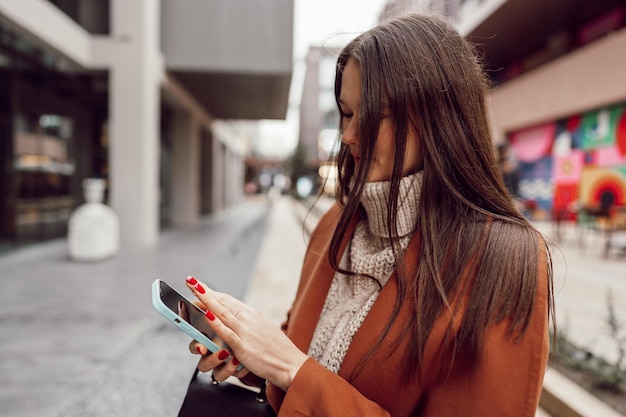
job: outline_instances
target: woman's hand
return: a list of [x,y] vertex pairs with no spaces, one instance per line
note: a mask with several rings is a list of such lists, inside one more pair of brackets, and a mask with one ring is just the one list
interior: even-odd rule
[[[239,363],[258,376],[266,379],[286,391],[302,364],[308,359],[307,355],[298,349],[276,324],[261,315],[258,311],[229,295],[213,291],[193,277],[187,277],[187,286],[206,308],[207,321],[220,338],[232,349],[234,356],[230,361],[222,366],[223,360],[218,359],[221,351],[208,355],[201,360],[202,370],[214,369],[214,377],[220,381],[233,374],[239,377],[244,375],[245,369],[235,372]],[[201,347],[202,351],[197,351],[199,344],[193,342],[189,348],[196,353],[205,352],[206,348]]]

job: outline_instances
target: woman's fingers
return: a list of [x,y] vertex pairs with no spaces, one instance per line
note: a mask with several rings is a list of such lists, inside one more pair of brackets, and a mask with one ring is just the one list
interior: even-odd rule
[[187,277],[187,285],[194,294],[206,307],[206,318],[209,325],[215,332],[230,348],[236,357],[237,361],[232,361],[216,369],[216,379],[220,381],[234,372],[239,364],[235,365],[238,361],[244,367],[260,377],[267,379],[284,390],[288,388],[298,370],[307,359],[307,355],[295,346],[279,327],[254,309],[229,295],[213,291],[204,284],[192,277]]
[[203,356],[200,360],[198,364],[198,369],[203,372],[207,372],[213,370],[223,364],[227,359],[231,357],[230,352],[225,349],[220,350],[211,354]]
[[[198,369],[203,372],[207,372],[214,369],[221,365],[227,360],[232,357],[229,351],[225,349],[221,349],[214,353],[203,354],[198,364]],[[201,348],[198,348],[196,352],[197,353],[201,351]]]
[[207,355],[205,354],[209,353],[208,349],[205,346],[198,342],[194,340],[191,341],[189,345],[189,351],[193,354],[198,354],[202,356]]
[[[187,277],[187,284],[197,297],[199,301],[193,303],[201,306],[207,310],[205,314],[210,325],[217,334],[227,345],[236,344],[239,340],[238,336],[229,326],[224,324],[221,319],[216,317],[216,314],[226,320],[235,319],[245,305],[236,299],[226,294],[219,293],[211,290],[205,285],[192,277]],[[214,353],[202,358],[198,366],[201,371],[206,372],[210,369],[214,369],[214,378],[221,381],[232,375],[240,377],[244,376],[249,372],[239,362],[237,359],[229,355],[224,358],[220,357],[216,361]],[[192,341],[189,348],[192,353],[198,353],[204,356],[208,351],[206,347],[196,341]],[[224,348],[222,352],[228,352]],[[219,368],[215,369],[218,364]]]
[[237,299],[227,294],[217,292],[212,290],[192,276],[188,276],[186,282],[189,288],[204,306],[222,321],[229,324],[243,311],[251,308]]
[[220,366],[213,369],[213,379],[218,382],[221,382],[233,375],[239,378],[242,378],[250,372],[245,368],[240,369],[240,364],[236,357],[232,357],[232,359]]
[[207,372],[213,370],[213,377],[218,383],[233,375],[239,378],[245,377],[250,372],[245,368],[241,368],[238,360],[226,349],[222,349],[214,353],[209,352],[205,346],[196,341],[192,341],[189,345],[190,352],[194,354],[198,354],[202,356],[198,364],[198,369],[203,372]]

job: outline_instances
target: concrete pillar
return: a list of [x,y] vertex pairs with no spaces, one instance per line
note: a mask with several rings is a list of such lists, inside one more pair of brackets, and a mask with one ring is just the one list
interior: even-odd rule
[[200,127],[197,119],[188,113],[181,111],[177,111],[173,118],[172,165],[172,222],[176,225],[193,225],[199,220],[200,208]]
[[110,204],[120,218],[121,243],[123,247],[139,247],[152,245],[158,240],[159,226],[159,162],[160,145],[159,118],[160,86],[163,65],[159,47],[159,2],[152,0],[111,0],[111,38],[118,43],[116,56],[110,64],[109,96],[110,128],[109,148],[110,180]]
[[232,174],[233,170],[232,159],[232,152],[228,148],[224,148],[224,168],[223,172],[224,194],[224,203],[225,207],[229,207],[232,203]]
[[243,180],[244,166],[242,157],[238,155],[231,150],[227,150],[225,177],[226,197],[226,205],[230,206],[239,202],[242,200],[243,186]]
[[240,155],[236,155],[234,160],[235,164],[233,171],[234,171],[235,185],[235,202],[238,203],[243,200],[244,192],[244,184],[245,180],[244,176],[245,170],[245,163],[244,158]]
[[211,179],[212,183],[212,211],[213,213],[221,211],[225,207],[224,202],[224,145],[216,138],[212,141],[213,153],[213,162]]

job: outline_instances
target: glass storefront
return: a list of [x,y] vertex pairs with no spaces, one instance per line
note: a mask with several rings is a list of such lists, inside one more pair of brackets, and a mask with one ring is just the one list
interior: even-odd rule
[[106,128],[106,73],[85,73],[74,67],[67,60],[23,37],[11,29],[0,24],[0,150],[1,173],[0,184],[0,250],[65,236],[70,215],[74,208],[83,203],[81,180],[87,177],[107,177]]
[[66,225],[74,205],[70,180],[75,171],[75,159],[72,151],[73,121],[70,116],[55,114],[18,114],[15,118],[13,153],[13,172],[16,194],[16,206],[15,215],[16,237],[19,242],[29,242],[56,237],[64,234]]

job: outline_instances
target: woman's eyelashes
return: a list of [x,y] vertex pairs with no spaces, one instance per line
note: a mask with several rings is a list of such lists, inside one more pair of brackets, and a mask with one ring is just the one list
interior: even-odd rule
[[341,122],[342,130],[346,130],[352,121],[353,113],[343,113],[342,111],[341,116]]
[[[353,112],[349,111],[346,107],[348,106],[341,105],[337,107],[339,108],[338,109],[342,118],[347,119],[351,118],[353,116]],[[339,103],[342,104],[344,103]]]

